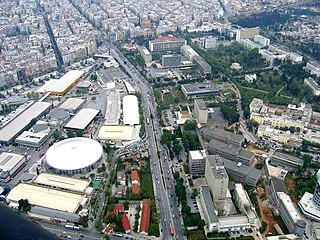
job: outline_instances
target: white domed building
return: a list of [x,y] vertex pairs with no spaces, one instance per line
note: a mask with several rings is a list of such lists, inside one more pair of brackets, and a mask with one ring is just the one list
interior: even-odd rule
[[72,138],[66,139],[56,143],[49,148],[45,156],[45,164],[46,168],[49,172],[53,172],[57,174],[73,175],[76,174],[85,174],[95,169],[98,165],[103,156],[103,149],[99,142],[89,138],[79,137]]

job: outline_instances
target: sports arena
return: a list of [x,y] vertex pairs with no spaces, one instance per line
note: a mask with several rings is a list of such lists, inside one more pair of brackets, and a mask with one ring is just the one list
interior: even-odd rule
[[88,138],[80,137],[76,137],[63,140],[55,144],[49,148],[46,154],[45,159],[45,165],[48,171],[58,174],[72,175],[77,174],[85,174],[96,168],[99,164],[99,162],[103,155],[103,150],[101,145],[96,141]]

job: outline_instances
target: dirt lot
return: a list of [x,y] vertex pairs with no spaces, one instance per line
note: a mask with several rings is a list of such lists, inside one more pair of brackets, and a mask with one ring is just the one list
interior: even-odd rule
[[256,154],[263,155],[261,154],[266,154],[268,153],[264,151],[259,148],[253,144],[249,144],[247,147],[247,150],[252,152]]
[[259,187],[257,189],[257,194],[258,204],[260,209],[261,217],[261,221],[264,221],[268,223],[268,227],[266,229],[262,234],[262,236],[266,236],[269,233],[276,234],[276,231],[273,226],[277,223],[274,218],[271,210],[267,205],[267,201],[263,199],[267,198],[266,197],[266,193],[263,188]]

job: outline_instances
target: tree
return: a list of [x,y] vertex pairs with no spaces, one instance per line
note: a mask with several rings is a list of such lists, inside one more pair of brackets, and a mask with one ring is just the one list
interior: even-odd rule
[[129,201],[125,201],[123,205],[124,205],[124,210],[129,210],[129,205],[130,205]]
[[57,131],[55,131],[52,135],[52,136],[57,142],[61,137],[61,133]]
[[176,156],[179,156],[182,150],[182,146],[179,144],[180,143],[176,141],[173,145],[172,150]]
[[186,120],[184,124],[184,129],[187,130],[195,130],[197,125],[197,124],[196,120]]
[[83,130],[82,129],[78,129],[76,133],[77,138],[78,137],[82,137],[83,135]]
[[192,197],[195,198],[198,194],[198,192],[196,188],[195,188],[192,193]]
[[18,205],[18,210],[22,212],[26,212],[25,213],[30,211],[31,207],[31,206],[28,201],[28,199],[21,199],[18,201],[19,207]]
[[76,136],[74,134],[73,131],[69,130],[68,130],[67,132],[67,136],[68,138],[72,138]]
[[78,223],[84,227],[85,228],[89,227],[88,226],[88,216],[83,216],[85,217],[80,217],[78,221]]
[[92,96],[91,100],[94,101],[96,100],[96,96]]

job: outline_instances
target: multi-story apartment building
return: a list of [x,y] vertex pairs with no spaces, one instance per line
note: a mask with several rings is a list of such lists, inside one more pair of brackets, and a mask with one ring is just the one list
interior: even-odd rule
[[227,195],[229,178],[226,171],[224,167],[221,163],[221,160],[219,156],[215,155],[211,155],[206,158],[205,173],[205,178],[208,185],[211,191],[213,200],[214,199],[222,199],[226,198]]

